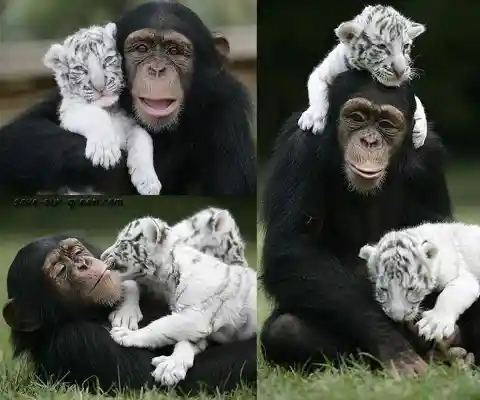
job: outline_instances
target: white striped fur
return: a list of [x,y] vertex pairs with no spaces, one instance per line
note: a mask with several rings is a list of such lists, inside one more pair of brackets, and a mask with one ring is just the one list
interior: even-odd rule
[[[361,248],[358,256],[367,261],[369,273],[375,288],[375,297],[385,313],[395,321],[411,321],[420,318],[417,324],[420,334],[428,340],[440,340],[450,337],[454,332],[455,324],[461,314],[473,304],[480,294],[480,226],[456,222],[454,223],[426,223],[406,230],[388,232],[375,246],[366,245]],[[420,304],[431,292],[440,292],[433,310],[421,311]]]
[[[377,81],[386,86],[399,86],[405,81],[413,78],[415,74],[411,67],[411,59],[410,54],[413,40],[425,31],[425,26],[414,22],[405,17],[392,7],[388,6],[378,5],[374,6],[366,6],[361,13],[349,21],[342,23],[334,30],[339,42],[320,64],[310,74],[307,85],[308,89],[309,106],[297,122],[302,130],[310,130],[314,133],[321,133],[325,126],[325,121],[329,106],[328,95],[328,87],[337,75],[350,69],[368,70]],[[424,108],[420,100],[416,97],[415,125],[413,135],[413,144],[417,148],[423,145],[427,134],[427,119]]]
[[176,236],[180,237],[185,244],[191,246],[204,253],[208,254],[217,258],[229,265],[242,265],[247,266],[245,255],[245,245],[235,220],[228,210],[213,207],[209,207],[183,220],[172,227],[172,231]]
[[121,275],[127,278],[143,273],[159,284],[166,286],[166,295],[173,313],[158,320],[139,330],[130,330],[124,327],[114,327],[111,333],[114,340],[125,346],[156,348],[171,344],[176,344],[173,356],[157,358],[151,361],[156,367],[154,374],[155,379],[164,384],[173,384],[184,378],[187,371],[193,364],[193,355],[206,348],[206,338],[223,343],[238,340],[245,340],[256,334],[256,271],[243,265],[229,265],[184,243],[185,238],[178,237],[167,224],[159,219],[147,217],[132,221],[122,230],[114,244],[102,254],[102,259],[106,260],[118,269],[126,268]]
[[153,145],[150,135],[116,105],[124,84],[121,61],[121,57],[117,50],[115,41],[116,27],[115,23],[108,23],[105,27],[95,26],[81,29],[66,38],[63,44],[53,44],[44,57],[44,64],[52,70],[62,97],[59,113],[60,126],[72,132],[82,135],[87,139],[85,155],[93,164],[108,169],[119,163],[122,149],[127,151],[127,160],[132,182],[140,195],[159,195],[161,188],[161,184],[156,174],[153,163]]

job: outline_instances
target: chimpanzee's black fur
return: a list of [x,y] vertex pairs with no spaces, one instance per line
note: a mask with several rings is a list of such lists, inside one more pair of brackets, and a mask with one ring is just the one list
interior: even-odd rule
[[[265,289],[275,302],[275,309],[265,323],[261,336],[262,349],[267,360],[282,365],[291,366],[338,360],[339,356],[356,355],[360,350],[382,361],[398,358],[402,352],[412,348],[403,330],[386,316],[373,298],[373,289],[367,278],[364,262],[356,256],[363,244],[376,242],[387,231],[431,221],[452,220],[452,210],[444,172],[445,151],[437,135],[430,131],[425,143],[420,149],[414,149],[411,138],[415,103],[413,91],[409,86],[387,88],[374,81],[366,72],[350,71],[339,75],[331,87],[329,95],[330,107],[325,131],[317,136],[297,128],[298,114],[291,117],[283,127],[270,163],[264,196],[263,216],[266,232],[263,254],[263,281]],[[337,136],[337,123],[340,109],[347,99],[358,96],[365,97],[379,104],[390,104],[400,108],[409,122],[409,133],[398,154],[392,157],[387,176],[380,190],[368,195],[363,195],[349,189],[342,167],[343,159]],[[479,306],[478,302],[459,320],[464,346],[479,359]]]

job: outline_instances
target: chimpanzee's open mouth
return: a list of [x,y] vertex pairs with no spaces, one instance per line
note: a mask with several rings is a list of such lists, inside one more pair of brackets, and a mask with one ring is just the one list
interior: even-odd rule
[[142,106],[147,113],[155,117],[166,117],[172,114],[177,108],[177,99],[148,99],[141,96],[139,99]]

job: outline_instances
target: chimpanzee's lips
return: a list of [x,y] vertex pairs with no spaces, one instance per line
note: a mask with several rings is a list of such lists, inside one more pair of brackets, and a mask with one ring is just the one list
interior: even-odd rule
[[140,96],[139,100],[147,113],[155,117],[165,117],[170,115],[176,110],[177,106],[177,99],[148,99]]
[[348,164],[353,171],[353,172],[362,177],[366,179],[374,179],[380,176],[384,170],[384,168],[376,169],[372,169],[360,168],[355,165],[352,163]]

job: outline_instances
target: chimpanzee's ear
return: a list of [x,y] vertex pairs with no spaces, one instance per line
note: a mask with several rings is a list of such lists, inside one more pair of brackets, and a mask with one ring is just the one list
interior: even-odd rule
[[216,49],[225,61],[229,59],[230,53],[230,44],[227,38],[222,33],[218,32],[212,32],[212,37],[214,41]]
[[4,319],[9,326],[14,330],[25,332],[32,332],[39,329],[41,326],[41,322],[38,316],[22,307],[13,298],[7,300],[3,308],[3,315]]

